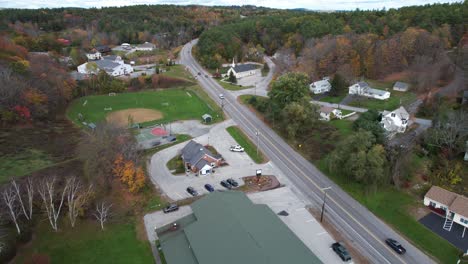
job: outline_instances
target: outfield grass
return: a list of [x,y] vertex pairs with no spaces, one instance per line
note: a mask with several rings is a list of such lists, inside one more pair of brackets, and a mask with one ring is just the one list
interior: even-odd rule
[[[167,122],[177,120],[186,120],[190,119],[201,120],[201,116],[206,113],[212,115],[214,123],[223,119],[218,109],[203,101],[197,94],[199,93],[194,85],[193,89],[169,89],[157,91],[145,91],[130,93],[122,93],[115,96],[101,95],[82,97],[72,102],[67,111],[67,115],[71,120],[79,125],[78,116],[79,113],[83,114],[86,122],[99,122],[105,120],[106,115],[113,111],[135,108],[145,108],[158,110],[162,112],[164,117],[160,120],[143,123],[144,127],[156,123]],[[107,107],[112,107],[112,111],[103,111]]]
[[259,150],[257,156],[257,151],[256,146],[239,128],[235,126],[231,126],[226,129],[230,135],[234,138],[239,145],[243,147],[245,151],[252,159],[256,164],[262,163],[266,160],[262,152]]
[[101,232],[100,227],[96,221],[78,221],[76,228],[64,227],[58,232],[52,231],[47,221],[42,221],[37,227],[33,241],[28,245],[21,249],[16,259],[16,263],[22,263],[33,254],[44,254],[49,256],[52,263],[103,263],[116,264],[120,263],[124,264],[131,263],[154,263],[149,242],[140,240],[137,237],[135,224],[131,222],[127,223],[110,223],[105,226],[105,230]]
[[0,183],[8,182],[11,178],[16,177],[20,177],[28,174],[35,171],[49,166],[54,164],[51,157],[42,151],[35,149],[28,149],[19,153],[0,156]]
[[379,111],[388,110],[392,110],[396,109],[401,105],[405,106],[410,104],[416,100],[416,94],[409,92],[405,92],[391,91],[391,97],[387,100],[381,100],[363,97],[356,101],[351,102],[350,105],[353,106],[376,110]]
[[247,89],[249,88],[253,88],[253,86],[241,86],[237,84],[235,84],[224,82],[220,80],[216,79],[217,82],[225,89],[234,91],[239,90]]
[[417,221],[414,217],[409,214],[408,210],[413,207],[421,206],[422,201],[416,200],[411,196],[390,186],[385,188],[380,188],[375,194],[365,195],[363,186],[354,182],[350,182],[339,176],[329,172],[327,168],[325,159],[316,162],[317,167],[345,190],[358,201],[369,209],[373,213],[390,225],[408,239],[419,248],[427,252],[435,257],[442,263],[456,263],[459,251],[451,244],[428,229]]

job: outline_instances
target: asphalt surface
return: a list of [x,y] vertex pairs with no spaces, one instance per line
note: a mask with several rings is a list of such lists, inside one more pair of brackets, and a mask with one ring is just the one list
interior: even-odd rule
[[[216,100],[223,108],[226,114],[232,118],[244,131],[251,139],[255,140],[257,131],[260,139],[260,148],[289,179],[315,206],[321,205],[323,197],[323,188],[332,187],[327,191],[326,220],[331,221],[337,229],[345,235],[357,249],[373,263],[435,263],[433,260],[412,245],[350,196],[330,180],[314,166],[291,148],[288,144],[244,106],[239,103],[233,95],[224,91],[222,87],[210,78],[198,78],[199,84],[205,89],[209,96]],[[208,74],[195,60],[191,54],[191,50],[197,39],[184,46],[181,52],[181,63],[187,66],[194,76],[199,72]],[[383,242],[387,238],[393,238],[399,241],[407,250],[406,255],[398,255]],[[218,96],[222,93],[226,96],[223,101]]]

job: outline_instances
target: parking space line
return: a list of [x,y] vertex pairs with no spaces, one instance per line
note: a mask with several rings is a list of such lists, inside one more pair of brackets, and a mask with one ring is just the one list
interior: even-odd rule
[[327,232],[320,232],[322,233],[318,233],[317,236],[321,236],[322,235],[327,234]]

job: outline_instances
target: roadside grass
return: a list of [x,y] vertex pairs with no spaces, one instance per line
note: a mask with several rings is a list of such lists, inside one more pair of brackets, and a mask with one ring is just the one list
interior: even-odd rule
[[184,66],[182,65],[175,65],[171,66],[166,66],[167,71],[159,74],[164,75],[169,77],[185,79],[186,81],[193,82],[194,80],[193,76],[185,70]]
[[175,156],[175,157],[168,161],[166,165],[168,169],[172,171],[174,170],[174,174],[180,174],[185,172],[185,169],[183,161],[180,155]]
[[400,105],[407,106],[413,102],[417,99],[415,94],[410,92],[405,92],[391,91],[391,97],[387,100],[381,100],[363,97],[359,98],[359,99],[352,102],[348,105],[370,109],[373,109],[379,111],[388,110],[392,110],[397,109]]
[[353,121],[348,120],[344,119],[335,119],[328,122],[332,125],[336,128],[337,128],[340,134],[340,137],[344,138],[350,135],[353,131],[352,124],[353,126]]
[[421,224],[408,213],[409,208],[413,206],[421,206],[421,202],[408,194],[398,190],[393,187],[382,187],[374,194],[365,195],[363,186],[354,182],[350,182],[343,178],[328,171],[325,158],[316,162],[317,167],[353,197],[381,219],[390,225],[401,234],[410,240],[415,245],[419,248],[438,259],[442,263],[456,263],[459,253],[458,249],[445,240],[434,233]]
[[37,149],[26,149],[21,152],[13,154],[9,154],[0,156],[0,184],[7,182],[13,178],[23,176],[29,174],[33,172],[47,167],[55,163],[50,156],[42,151]]
[[254,162],[258,164],[263,163],[267,160],[266,159],[262,152],[259,150],[257,156],[257,150],[255,144],[245,135],[243,131],[242,131],[236,126],[231,126],[227,128],[226,129],[230,135],[234,138],[237,143],[244,148],[245,152],[249,155]]
[[253,86],[242,86],[237,84],[227,83],[229,82],[224,82],[218,79],[216,79],[216,80],[224,89],[233,91],[247,89],[249,88],[253,88]]
[[23,263],[34,254],[49,255],[51,263],[103,263],[116,264],[120,263],[124,264],[131,263],[154,263],[149,243],[145,240],[140,240],[137,238],[136,225],[132,220],[124,219],[129,221],[116,220],[120,222],[110,222],[105,225],[105,230],[101,231],[99,224],[93,220],[89,220],[79,221],[74,229],[67,225],[68,221],[64,216],[61,226],[61,229],[57,232],[52,231],[47,221],[43,221],[38,224],[35,230],[35,235],[32,241],[20,249],[14,263]]
[[[212,115],[214,122],[221,121],[222,117],[220,110],[204,102],[198,94],[197,85],[187,89],[170,89],[155,91],[144,91],[128,93],[120,93],[115,96],[101,95],[88,96],[80,98],[72,102],[67,111],[67,117],[81,127],[82,125],[78,119],[79,112],[83,115],[86,122],[99,122],[105,120],[106,115],[114,111],[136,108],[141,108],[154,109],[162,112],[164,117],[162,119],[143,123],[144,127],[152,124],[177,120],[186,120],[190,119],[201,120],[201,116],[206,113]],[[112,107],[112,111],[105,111],[104,108]]]

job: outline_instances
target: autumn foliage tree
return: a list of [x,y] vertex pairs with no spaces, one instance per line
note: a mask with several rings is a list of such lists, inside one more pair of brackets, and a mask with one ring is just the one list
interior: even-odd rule
[[140,166],[136,167],[134,162],[130,160],[125,159],[122,154],[118,154],[114,162],[113,172],[116,177],[123,183],[127,186],[129,191],[132,193],[137,193],[145,184],[145,174],[143,168]]

